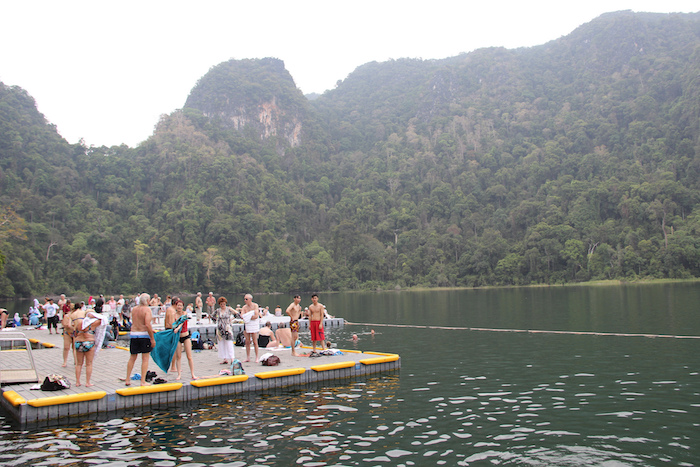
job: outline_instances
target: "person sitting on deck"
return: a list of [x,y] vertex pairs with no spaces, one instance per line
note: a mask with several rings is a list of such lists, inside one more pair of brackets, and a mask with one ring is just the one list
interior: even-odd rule
[[284,323],[279,323],[278,328],[276,332],[277,340],[279,344],[285,347],[292,347],[293,344],[292,339],[292,335],[291,330],[284,325]]
[[275,339],[275,333],[271,330],[272,325],[270,321],[267,321],[265,325],[261,328],[259,332],[258,341],[259,347],[268,348],[275,348],[279,346],[279,342]]
[[42,325],[40,319],[42,318],[42,314],[38,309],[31,307],[28,315],[29,317],[29,325],[34,326],[38,327]]

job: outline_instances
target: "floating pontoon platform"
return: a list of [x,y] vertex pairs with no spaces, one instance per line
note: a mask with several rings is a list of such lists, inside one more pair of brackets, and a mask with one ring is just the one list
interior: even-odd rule
[[[221,369],[229,369],[231,365],[221,365],[217,350],[202,350],[193,352],[196,380],[191,380],[187,360],[183,353],[182,378],[179,382],[174,371],[164,375],[151,358],[149,368],[167,383],[141,387],[139,380],[131,381],[131,386],[126,386],[124,381],[129,352],[124,346],[101,349],[94,361],[92,387],[85,388],[85,367],[81,376],[82,386],[75,386],[75,367],[70,354],[67,367],[63,367],[63,336],[25,327],[21,329],[35,345],[34,354],[37,373],[41,381],[48,373],[65,375],[72,384],[71,388],[52,392],[30,389],[37,384],[33,377],[31,383],[11,383],[0,386],[0,404],[22,426],[47,426],[79,421],[116,414],[138,413],[160,407],[182,405],[200,400],[222,398],[250,393],[266,393],[285,387],[301,387],[319,382],[357,378],[372,374],[399,370],[401,362],[399,354],[341,349],[342,355],[314,357],[303,356],[291,357],[291,349],[260,349],[260,356],[269,351],[279,357],[281,362],[277,367],[267,367],[255,362],[243,363],[246,374],[238,376],[218,376]],[[0,350],[0,371],[10,369],[19,356],[15,349]],[[245,347],[234,347],[235,359],[246,360]],[[139,355],[132,374],[140,371],[141,359]],[[300,353],[311,353],[310,346],[296,349]],[[256,358],[251,347],[252,359]]]

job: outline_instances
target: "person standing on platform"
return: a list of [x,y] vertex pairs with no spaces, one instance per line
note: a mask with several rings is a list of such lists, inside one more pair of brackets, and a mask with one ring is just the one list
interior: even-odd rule
[[117,300],[116,304],[116,308],[117,314],[121,316],[121,313],[122,309],[126,302],[122,293],[120,296],[119,300]]
[[291,353],[292,356],[297,356],[295,349],[295,345],[298,338],[299,328],[299,320],[301,316],[302,311],[300,306],[301,298],[298,294],[293,297],[293,302],[287,307],[286,312],[290,318],[290,329],[292,338]]
[[[203,301],[201,297],[202,296],[201,292],[198,292],[195,300],[194,309],[196,317],[196,325],[200,325],[202,321]],[[209,315],[210,317],[210,323],[211,321],[211,315]]]
[[141,386],[147,385],[145,379],[148,372],[148,368],[150,353],[155,346],[154,332],[152,326],[152,312],[149,306],[150,296],[144,292],[139,298],[138,305],[131,310],[132,324],[130,334],[130,358],[127,365],[127,371],[125,385],[130,386],[131,372],[139,353],[142,357],[141,370]]
[[[168,305],[165,312],[164,319],[164,329],[173,329],[173,324],[177,318],[176,316],[177,312],[174,301],[171,300],[169,295],[166,301]],[[170,371],[176,371],[176,358],[174,355],[171,364]]]
[[[66,298],[65,294],[61,294],[59,299],[57,303],[58,309],[59,310],[63,311],[64,310],[64,306],[66,302]],[[61,315],[61,317],[59,320],[63,317]]]
[[[197,379],[194,373],[194,368],[192,352],[191,335],[188,329],[188,322],[186,317],[184,322],[180,328],[179,333],[179,343],[174,355],[172,364],[177,372],[177,376],[176,380],[180,381],[182,372],[182,352],[185,351],[191,375],[192,381]],[[172,306],[166,311],[165,324],[166,329],[172,328],[174,322],[186,314],[183,301],[177,297],[173,297],[172,302]]]
[[50,334],[52,333],[51,329],[54,328],[58,335],[58,324],[59,318],[57,312],[58,306],[54,304],[52,298],[47,298],[46,302],[43,306],[47,322],[48,329]]
[[100,314],[103,303],[103,299],[98,299],[98,305],[95,310],[89,310],[77,309],[71,313],[68,331],[73,334],[74,342],[75,370],[76,378],[76,386],[81,386],[80,380],[83,364],[86,368],[86,387],[92,387],[91,378],[93,370],[93,362],[95,355],[102,343],[102,339],[104,335],[104,328],[99,335],[97,329],[101,326],[102,318]]
[[255,350],[256,362],[259,362],[259,354],[258,333],[260,328],[259,311],[259,305],[252,301],[253,297],[251,294],[246,294],[244,298],[245,304],[243,305],[241,314],[244,321],[246,354],[247,356],[245,362],[250,362],[250,347],[252,342]]
[[316,342],[320,342],[321,350],[325,350],[325,336],[323,323],[324,315],[324,306],[318,302],[318,295],[314,293],[311,297],[313,303],[308,307],[309,311],[309,324],[313,349],[311,356],[316,352]]
[[211,318],[214,313],[217,302],[213,294],[213,292],[209,292],[209,294],[206,300],[207,309],[208,315],[211,322]]
[[228,306],[227,299],[223,296],[218,299],[219,307],[210,315],[210,319],[213,319],[216,324],[217,346],[219,356],[222,360],[221,364],[225,364],[232,363],[234,358],[234,342],[235,338],[232,327],[233,312],[232,308]]
[[68,356],[73,349],[73,336],[70,330],[71,322],[71,316],[73,305],[69,299],[63,304],[62,311],[63,314],[62,319],[63,350],[63,362],[62,367],[67,367]]

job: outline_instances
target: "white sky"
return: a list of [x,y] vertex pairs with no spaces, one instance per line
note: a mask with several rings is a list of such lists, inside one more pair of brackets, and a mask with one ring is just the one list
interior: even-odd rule
[[210,68],[229,59],[274,57],[282,59],[300,89],[306,94],[328,90],[359,66],[368,62],[402,58],[441,59],[484,47],[499,46],[510,48],[539,45],[562,36],[605,12],[624,10],[659,12],[691,12],[700,10],[698,0],[593,0],[574,2],[559,0],[503,1],[447,0],[414,1],[408,0],[286,0],[230,1],[92,0],[0,0],[0,82],[25,88],[36,100],[39,109],[69,142],[74,143],[83,137],[88,145],[137,145],[151,135],[160,115],[182,108],[191,89]]

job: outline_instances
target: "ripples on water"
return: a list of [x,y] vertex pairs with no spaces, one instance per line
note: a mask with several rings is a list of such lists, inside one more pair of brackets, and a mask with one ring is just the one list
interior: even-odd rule
[[406,329],[399,331],[383,328],[372,338],[364,328],[333,330],[333,339],[344,344],[353,332],[360,334],[359,348],[379,350],[400,349],[403,369],[398,373],[299,390],[281,390],[277,393],[207,402],[187,407],[175,407],[158,412],[66,427],[18,432],[4,419],[0,439],[0,464],[7,465],[206,466],[302,465],[307,466],[366,465],[408,466],[441,465],[530,465],[591,466],[698,465],[700,461],[700,390],[698,375],[697,342],[581,336],[542,336]]

